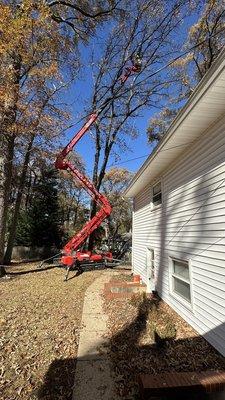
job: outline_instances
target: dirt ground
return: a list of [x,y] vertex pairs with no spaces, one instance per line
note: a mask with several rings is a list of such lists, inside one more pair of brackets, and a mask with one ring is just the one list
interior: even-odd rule
[[174,371],[201,371],[209,369],[216,370],[216,369],[225,370],[225,358],[221,355],[202,337],[175,312],[165,303],[159,299],[153,300],[149,300],[143,294],[139,294],[130,299],[123,299],[105,300],[105,311],[109,317],[108,329],[111,337],[109,350],[114,369],[118,394],[121,399],[131,400],[135,400],[139,399],[139,394],[137,382],[138,375],[143,373],[152,374]]
[[[1,400],[29,399],[54,400],[71,400],[72,389],[74,377],[80,325],[84,295],[87,288],[102,271],[94,271],[86,272],[63,283],[64,270],[57,268],[50,268],[43,271],[36,271],[37,263],[30,263],[6,268],[10,273],[10,279],[0,278],[0,396]],[[71,272],[71,278],[77,273]]]

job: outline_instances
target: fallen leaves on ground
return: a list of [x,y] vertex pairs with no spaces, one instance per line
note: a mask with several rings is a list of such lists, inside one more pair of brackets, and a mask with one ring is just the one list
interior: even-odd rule
[[155,374],[164,372],[199,371],[210,369],[220,369],[225,370],[225,358],[221,355],[202,337],[174,311],[165,303],[159,299],[152,300],[148,299],[143,294],[139,294],[130,299],[123,299],[105,300],[105,310],[109,317],[109,321],[108,326],[111,338],[110,343],[110,353],[116,377],[118,395],[123,399],[139,399],[137,380],[137,376],[142,373]]
[[[64,400],[71,399],[75,368],[84,295],[87,288],[101,272],[97,271],[86,272],[65,282],[63,281],[64,275],[64,270],[57,268],[51,268],[44,270],[36,270],[37,262],[6,268],[10,273],[9,278],[1,278],[0,283],[0,308],[1,312],[0,319],[0,372],[1,400],[23,400],[27,399],[56,400]],[[71,272],[72,278],[77,272]]]

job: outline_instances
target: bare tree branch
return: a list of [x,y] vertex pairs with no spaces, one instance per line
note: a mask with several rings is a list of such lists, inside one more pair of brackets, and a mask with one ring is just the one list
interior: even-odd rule
[[69,8],[73,9],[77,11],[84,16],[88,18],[94,19],[102,16],[111,14],[118,6],[120,2],[121,1],[117,1],[114,6],[106,10],[102,10],[92,14],[78,6],[69,2],[61,0],[57,0],[47,3],[49,7],[52,7],[58,5],[62,5]]

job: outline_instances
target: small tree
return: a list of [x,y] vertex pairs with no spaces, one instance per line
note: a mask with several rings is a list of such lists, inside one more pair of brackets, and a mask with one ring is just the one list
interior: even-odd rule
[[132,175],[128,170],[121,168],[111,168],[105,175],[102,184],[102,192],[106,195],[110,202],[113,207],[112,213],[109,219],[108,224],[108,241],[111,249],[116,257],[121,257],[126,249],[131,237],[130,233],[132,221],[132,206],[131,202],[123,197],[123,192],[131,179]]

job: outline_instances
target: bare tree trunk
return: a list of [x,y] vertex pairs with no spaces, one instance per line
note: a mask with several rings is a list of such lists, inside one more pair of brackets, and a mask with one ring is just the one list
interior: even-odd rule
[[27,212],[30,201],[30,197],[32,182],[32,174],[30,169],[29,176],[29,177],[27,185],[27,190],[25,204],[25,208],[26,212]]
[[22,170],[20,178],[18,190],[16,200],[14,212],[11,224],[9,233],[9,237],[6,252],[4,258],[4,263],[8,265],[11,261],[12,253],[14,242],[16,231],[18,220],[21,203],[22,199],[27,172],[30,156],[30,154],[32,147],[35,135],[33,134],[28,145],[26,153]]
[[0,158],[0,263],[1,265],[3,261],[4,251],[5,237],[6,223],[6,219],[5,194],[5,190],[4,192],[5,184],[5,168],[6,156],[5,158],[6,150],[6,141],[2,132],[1,137],[0,145],[2,150],[2,155]]
[[[7,148],[7,143],[6,139],[3,135],[3,133],[1,133],[1,139],[0,144],[2,151],[2,156],[0,159],[0,264],[2,264],[4,255],[5,244],[6,222],[7,217],[6,198],[5,188],[6,186],[5,177],[6,179],[5,171]],[[5,275],[6,273],[4,267],[0,266],[0,277]]]
[[[3,156],[0,161],[0,264],[3,264],[4,255],[5,247],[5,241],[7,221],[10,194],[12,175],[12,161],[14,153],[14,143],[15,139],[14,135],[9,135],[7,136],[2,134],[1,139],[1,148],[3,151]],[[1,273],[4,273],[3,268],[1,268]]]
[[[3,107],[2,113],[0,134],[1,136],[1,143],[0,143],[3,155],[0,161],[0,264],[3,263],[5,247],[5,242],[9,201],[11,188],[14,151],[15,141],[15,129],[13,126],[16,120],[17,104],[19,90],[19,86],[21,62],[20,56],[14,54],[13,58],[4,60],[7,67],[10,67],[13,72],[11,79],[11,90],[9,90],[8,96]],[[1,268],[1,273],[5,272],[3,268]]]
[[[96,188],[98,188],[98,171],[100,155],[101,150],[100,137],[100,131],[98,126],[96,123],[96,132],[95,151],[94,166],[92,180]],[[91,200],[90,207],[90,219],[92,219],[96,213],[97,211],[97,205],[95,201],[96,200]],[[95,238],[95,232],[94,232],[89,236],[88,243],[88,250],[91,251],[93,250]]]
[[76,207],[74,211],[73,224],[73,229],[75,229],[77,224],[78,216],[78,212],[80,203],[80,199],[78,198],[76,203]]
[[[97,142],[96,145],[96,149],[95,160],[93,176],[93,182],[98,190],[100,190],[105,174],[108,161],[109,157],[114,141],[114,135],[117,135],[114,131],[113,139],[112,141],[108,141],[105,146],[104,151],[104,158],[98,175],[95,171],[97,170],[98,171],[100,155],[101,147],[98,147]],[[94,246],[95,236],[95,232],[94,232],[90,235],[89,240],[89,242],[88,247],[89,251],[92,251]],[[97,207],[96,202],[92,200],[91,205],[90,218],[93,218],[97,211]]]

